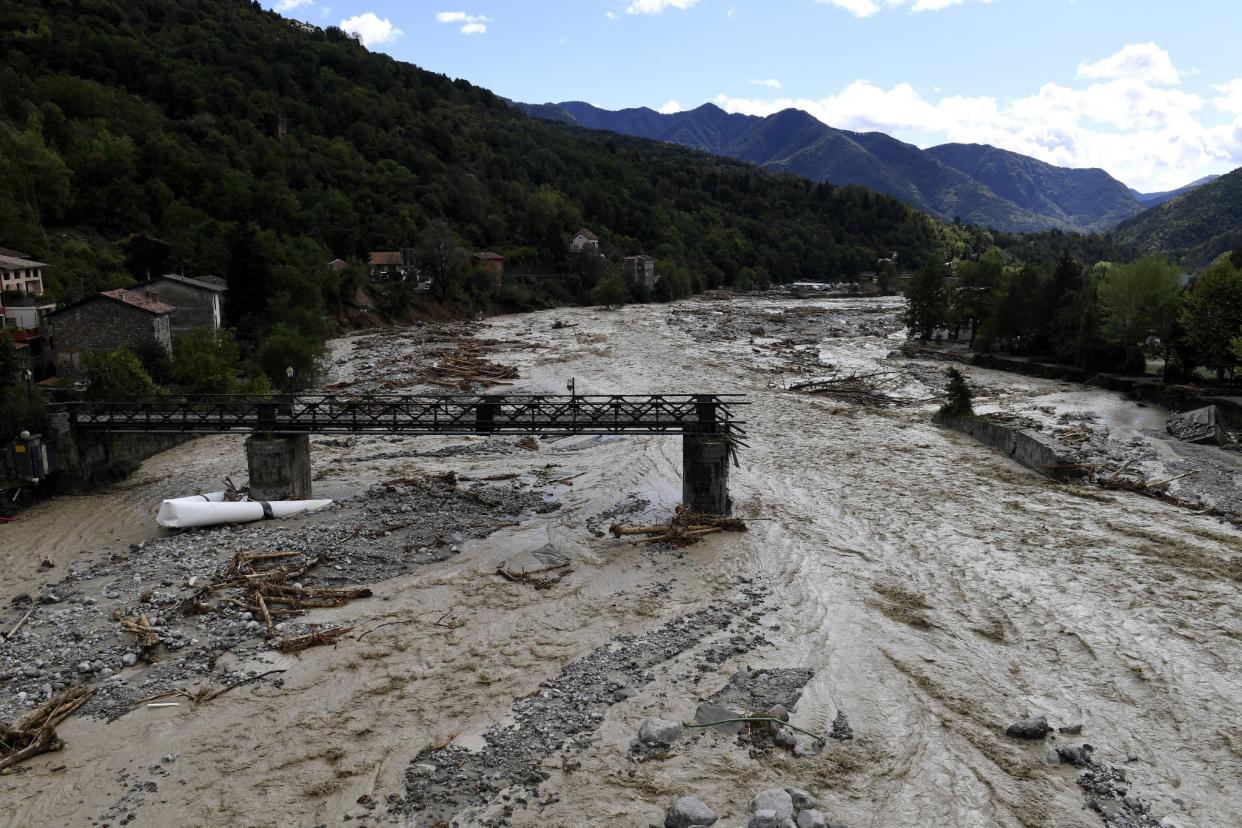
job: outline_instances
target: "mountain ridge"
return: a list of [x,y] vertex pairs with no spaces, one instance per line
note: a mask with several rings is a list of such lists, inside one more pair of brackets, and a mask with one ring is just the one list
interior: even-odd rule
[[1139,194],[1101,169],[1064,168],[988,145],[951,143],[923,149],[880,132],[856,132],[830,127],[803,110],[787,109],[765,117],[729,113],[712,103],[676,113],[661,113],[646,107],[609,111],[579,100],[544,104],[516,104],[531,117],[673,143],[819,181],[864,186],[895,197],[944,221],[957,220],[1012,232],[1034,232],[1052,229],[1080,232],[1103,232],[1150,207],[1205,183],[1206,178],[1169,193]]

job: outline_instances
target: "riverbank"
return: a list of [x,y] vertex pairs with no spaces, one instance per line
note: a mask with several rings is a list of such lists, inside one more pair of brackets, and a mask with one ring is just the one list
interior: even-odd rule
[[[1167,383],[1161,378],[1148,375],[1136,376],[1094,372],[1068,365],[1043,361],[1034,358],[972,351],[960,343],[937,343],[909,339],[900,350],[909,358],[951,361],[1028,376],[1091,385],[1121,393],[1136,401],[1157,405],[1172,412],[1180,412],[1216,405],[1229,431],[1242,431],[1242,397],[1227,390],[1205,386]],[[1231,440],[1236,445],[1238,441],[1236,435]]]
[[[1049,747],[1095,746],[1092,762],[1126,773],[1127,797],[1183,828],[1230,824],[1242,769],[1233,723],[1242,720],[1241,658],[1239,532],[1215,519],[1127,493],[1053,484],[963,436],[930,423],[944,381],[942,364],[888,356],[902,344],[898,301],[879,299],[779,300],[757,297],[516,315],[487,320],[472,337],[494,342],[489,360],[516,369],[510,392],[558,392],[573,377],[579,392],[739,391],[750,397],[748,441],[730,481],[736,510],[751,527],[679,550],[607,536],[608,525],[663,520],[680,500],[680,447],[676,438],[570,438],[531,441],[437,438],[314,438],[315,494],[340,501],[332,511],[288,521],[162,537],[151,522],[159,497],[207,489],[245,463],[238,438],[203,438],[146,461],[134,478],[86,498],[43,503],[16,524],[30,551],[5,551],[15,575],[1,582],[4,631],[24,614],[9,603],[19,593],[61,588],[80,600],[35,605],[38,623],[0,646],[0,659],[94,642],[50,640],[51,612],[134,614],[148,589],[182,599],[241,552],[326,551],[339,557],[302,586],[368,588],[373,595],[289,618],[280,638],[320,628],[352,627],[333,644],[287,654],[263,646],[242,613],[160,619],[184,644],[166,655],[185,676],[159,680],[194,694],[281,669],[202,703],[180,694],[108,719],[157,670],[146,665],[115,671],[127,685],[57,728],[68,747],[25,762],[0,785],[0,825],[421,825],[452,817],[461,825],[566,826],[659,825],[676,797],[697,796],[729,826],[743,825],[759,790],[795,786],[814,793],[832,825],[1133,825],[1140,816],[1079,787],[1077,767],[1047,763]],[[979,408],[1070,428],[1090,412],[1120,446],[1154,428],[1157,414],[1106,391],[966,366]],[[364,332],[331,342],[328,381],[417,392],[428,339],[416,329]],[[790,748],[700,728],[655,751],[631,748],[644,718],[693,721],[702,703],[763,707],[783,698],[792,724],[826,739],[819,750],[804,736]],[[788,389],[834,371],[898,372],[892,403],[876,406]],[[1081,732],[1028,741],[1005,736],[1007,725],[1029,713]],[[458,540],[429,536],[446,514],[478,525]],[[0,685],[0,705],[16,711],[25,673]],[[797,677],[778,697],[761,694],[756,676]],[[506,579],[499,568],[544,569],[537,579]],[[38,668],[60,673],[77,650]],[[54,551],[55,569],[38,570],[43,547]],[[1092,796],[1115,810],[1105,819],[1091,808]],[[94,687],[116,680],[91,669]]]

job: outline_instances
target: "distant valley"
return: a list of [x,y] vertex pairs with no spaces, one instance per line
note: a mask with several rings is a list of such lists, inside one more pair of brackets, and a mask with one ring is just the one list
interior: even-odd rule
[[580,101],[555,104],[518,104],[530,116],[587,128],[664,141],[753,163],[762,167],[840,185],[857,184],[898,198],[910,205],[946,221],[958,220],[1005,231],[1026,232],[1054,229],[1081,232],[1101,232],[1212,180],[1212,176],[1171,192],[1144,194],[1131,189],[1101,169],[1066,169],[988,145],[950,143],[924,150],[879,132],[860,133],[829,127],[802,110],[788,109],[766,117],[731,114],[712,104],[669,115],[645,108],[610,111]]

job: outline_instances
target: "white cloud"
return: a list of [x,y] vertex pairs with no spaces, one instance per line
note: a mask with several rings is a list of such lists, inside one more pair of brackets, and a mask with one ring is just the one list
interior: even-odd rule
[[618,19],[618,14],[614,11],[610,10],[605,12],[605,17],[610,20],[614,20]]
[[[1072,86],[1049,83],[1024,96],[1005,101],[986,96],[974,97],[934,94],[925,97],[908,82],[885,88],[860,79],[823,98],[780,97],[765,99],[718,95],[715,102],[728,111],[765,116],[787,108],[798,108],[835,127],[858,131],[882,131],[924,146],[945,141],[991,144],[1065,167],[1101,167],[1128,184],[1144,191],[1171,189],[1211,171],[1242,165],[1242,78],[1210,87],[1220,96],[1208,99],[1170,86],[1169,64],[1135,63],[1118,59],[1108,73],[1120,76]],[[1220,123],[1219,113],[1224,113],[1232,122]],[[1127,64],[1135,77],[1124,75]]]
[[304,6],[313,6],[316,0],[280,0],[273,7],[278,13],[285,14]]
[[1163,85],[1178,85],[1181,81],[1181,73],[1174,65],[1169,53],[1155,44],[1156,43],[1128,44],[1114,54],[1095,62],[1082,62],[1078,68],[1078,77],[1092,79],[1131,79]]
[[339,24],[341,29],[359,36],[363,44],[368,47],[394,41],[403,35],[403,31],[392,24],[388,19],[378,17],[374,12],[368,12],[344,19]]
[[674,114],[683,111],[682,105],[677,100],[670,100],[660,107],[659,107],[657,111],[663,114]]
[[750,79],[748,82],[753,85],[763,86],[769,88],[778,89],[782,88],[782,84],[778,79],[771,78],[767,79]]
[[695,5],[699,0],[633,0],[625,11],[629,14],[646,14],[651,15],[660,14],[667,8],[674,8],[680,10],[685,10]]
[[1217,84],[1212,87],[1214,91],[1221,93],[1220,97],[1213,99],[1213,104],[1221,111],[1232,114],[1242,116],[1242,77],[1223,84]]
[[469,14],[462,11],[441,11],[434,16],[439,23],[463,23],[459,31],[465,35],[485,34],[487,30],[486,24],[492,22],[492,18],[484,15]]
[[[876,14],[886,9],[903,7],[909,5],[911,12],[938,11],[956,5],[962,4],[966,0],[815,0],[819,3],[834,6],[844,10],[859,18],[866,18]],[[981,2],[990,3],[995,0],[981,0]]]

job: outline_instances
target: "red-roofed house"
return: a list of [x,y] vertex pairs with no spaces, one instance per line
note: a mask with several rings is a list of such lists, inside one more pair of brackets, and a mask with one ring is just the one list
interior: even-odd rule
[[54,311],[47,316],[54,361],[59,373],[75,373],[82,370],[84,357],[87,353],[112,351],[123,347],[136,348],[154,342],[171,354],[171,316],[177,308],[159,301],[158,295],[120,289],[95,294]]
[[368,263],[371,279],[400,279],[408,275],[409,269],[403,253],[399,251],[382,251],[370,253]]

